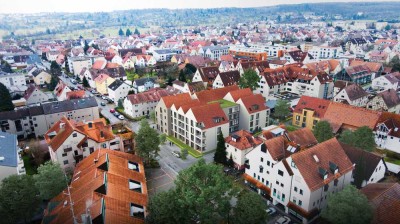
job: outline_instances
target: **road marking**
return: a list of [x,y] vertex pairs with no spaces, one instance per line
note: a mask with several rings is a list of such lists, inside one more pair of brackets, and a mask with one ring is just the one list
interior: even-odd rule
[[170,182],[168,182],[164,184],[158,186],[154,188],[148,189],[148,191],[152,190],[156,190],[156,189],[161,187],[165,185],[173,183],[171,180]]
[[[147,179],[147,182],[150,181],[157,179],[161,177],[166,176],[166,174],[164,174],[162,175],[151,179]],[[165,173],[165,172],[164,171],[164,173]]]

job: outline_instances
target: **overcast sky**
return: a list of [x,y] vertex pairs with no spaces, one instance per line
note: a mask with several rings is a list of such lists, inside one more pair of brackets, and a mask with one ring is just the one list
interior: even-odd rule
[[[0,0],[0,13],[26,13],[49,12],[89,12],[108,11],[133,9],[154,8],[168,8],[172,9],[181,8],[207,8],[230,7],[255,7],[276,5],[281,4],[285,4],[319,2],[348,2],[345,0],[268,0],[57,0]],[[353,0],[356,1],[361,1],[365,2],[367,0]],[[376,2],[381,0],[371,0]],[[394,0],[385,0],[388,1],[396,1]]]

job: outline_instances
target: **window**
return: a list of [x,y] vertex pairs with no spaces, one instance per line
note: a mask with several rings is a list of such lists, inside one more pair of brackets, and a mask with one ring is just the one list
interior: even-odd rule
[[137,192],[142,193],[141,183],[137,181],[133,180],[130,179],[129,182],[129,189]]
[[72,137],[75,137],[73,138],[77,137],[77,133],[73,133]]
[[300,121],[300,116],[298,115],[296,115],[296,121]]
[[325,185],[324,186],[324,190],[325,192],[328,191],[329,187],[329,185],[327,184]]
[[254,173],[253,175],[254,179],[256,177],[256,173]]
[[139,171],[139,165],[138,164],[134,162],[128,161],[128,169],[137,171],[138,173]]
[[301,188],[299,192],[302,196],[303,194],[303,190]]
[[130,205],[130,215],[133,217],[144,219],[144,208],[143,206],[132,203]]
[[264,183],[264,178],[262,178],[262,183]]
[[68,160],[64,160],[63,162],[65,166],[66,165],[69,163]]
[[66,157],[67,155],[67,153],[63,153],[62,156],[62,157]]
[[334,186],[337,186],[338,184],[338,179],[335,179],[334,182]]
[[283,171],[282,171],[278,169],[278,175],[283,176]]
[[280,182],[276,181],[276,184],[279,185],[279,183]]
[[299,207],[300,206],[302,206],[302,201],[300,199],[298,202]]
[[297,192],[297,187],[294,187],[294,191]]
[[262,157],[260,158],[261,162],[263,162],[263,158]]
[[279,185],[282,187],[284,187],[284,184],[282,183]]
[[267,161],[267,166],[270,166],[270,161]]

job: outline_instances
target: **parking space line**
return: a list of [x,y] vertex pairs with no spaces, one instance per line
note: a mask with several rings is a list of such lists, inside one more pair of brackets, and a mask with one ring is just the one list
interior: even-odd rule
[[155,191],[158,187],[159,188],[165,185],[173,183],[172,181],[168,182],[166,183],[153,188],[147,190],[149,191],[154,189]]
[[150,179],[147,179],[147,182],[153,180],[157,179],[166,175],[167,174],[163,174],[163,175]]

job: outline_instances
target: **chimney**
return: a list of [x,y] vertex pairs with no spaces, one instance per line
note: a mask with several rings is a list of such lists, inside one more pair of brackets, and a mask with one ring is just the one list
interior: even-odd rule
[[89,121],[88,126],[90,129],[93,127],[93,123],[91,122],[90,123]]
[[60,125],[60,129],[63,129],[65,127],[65,123],[61,122]]

